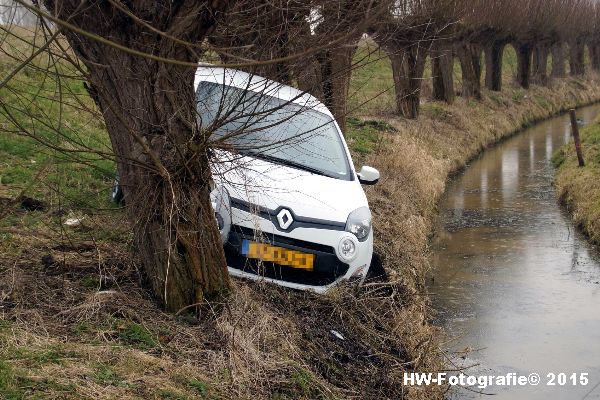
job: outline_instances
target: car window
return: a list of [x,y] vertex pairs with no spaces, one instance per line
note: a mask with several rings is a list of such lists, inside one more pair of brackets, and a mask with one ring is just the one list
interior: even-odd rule
[[261,157],[310,170],[338,179],[351,180],[351,172],[346,152],[336,126],[332,118],[309,107],[285,101],[262,92],[260,93],[210,82],[201,82],[198,87],[196,97],[198,114],[201,124],[205,128],[214,129],[212,140],[221,140],[240,153]]

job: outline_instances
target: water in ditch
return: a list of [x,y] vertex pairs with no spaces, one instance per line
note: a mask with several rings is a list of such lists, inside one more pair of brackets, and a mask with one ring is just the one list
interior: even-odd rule
[[[471,375],[504,375],[513,372],[519,375],[539,374],[542,380],[538,386],[495,386],[484,389],[454,390],[450,397],[456,399],[487,398],[487,394],[495,394],[494,399],[600,399],[600,252],[579,233],[559,204],[553,186],[552,154],[571,139],[569,119],[567,114],[539,124],[487,151],[450,184],[440,206],[440,220],[433,246],[433,270],[429,285],[438,324],[445,328],[449,339],[447,345],[449,364],[461,368],[472,366],[464,372]],[[600,113],[600,106],[591,106],[578,111],[578,117],[588,124]],[[554,387],[546,385],[551,373],[566,373],[568,381],[564,386],[557,376]],[[578,375],[573,386],[572,373],[587,373],[588,383]]]

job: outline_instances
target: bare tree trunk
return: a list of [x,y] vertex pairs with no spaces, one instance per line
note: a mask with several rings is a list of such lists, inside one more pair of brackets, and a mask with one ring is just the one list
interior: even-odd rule
[[481,86],[482,64],[481,66],[482,52],[482,47],[478,44],[473,44],[472,42],[470,49],[471,56],[476,78],[479,86]]
[[531,65],[533,45],[528,42],[524,43],[516,43],[514,46],[516,51],[517,57],[517,81],[522,88],[528,89],[530,85],[531,75]]
[[331,111],[341,129],[345,134],[347,114],[347,101],[351,75],[353,58],[356,49],[355,45],[335,48],[318,55],[319,62],[321,67],[322,90],[323,94],[323,101]]
[[[102,112],[117,161],[121,184],[124,188],[128,216],[134,225],[134,241],[144,267],[146,278],[153,292],[167,310],[174,311],[230,291],[230,281],[209,195],[210,173],[206,133],[199,128],[196,115],[193,83],[196,68],[165,63],[130,54],[66,29],[65,36],[78,56],[87,66],[88,90]],[[148,32],[141,24],[124,25],[125,21],[114,16],[124,14],[103,3],[90,4],[84,13],[76,13],[80,4],[79,0],[54,2],[46,0],[48,10],[60,10],[58,18],[70,18],[71,23],[140,51],[165,58],[197,63],[199,57],[186,47]],[[215,24],[214,15],[224,9],[226,3],[189,1],[158,6],[156,1],[141,1],[132,3],[134,13],[143,15],[170,35],[194,43],[200,42]]]
[[321,67],[318,61],[314,57],[310,57],[305,60],[302,60],[294,65],[294,76],[296,76],[299,91],[300,90],[306,92],[320,99],[324,99],[323,85],[322,84],[323,80]]
[[502,87],[502,76],[503,56],[505,44],[503,42],[495,41],[485,46],[486,69],[485,84],[488,89],[494,91],[501,91]]
[[532,79],[535,83],[543,85],[548,85],[548,67],[549,46],[545,43],[539,43],[534,47],[533,54]]
[[566,61],[565,56],[564,45],[561,41],[553,45],[551,49],[552,57],[552,67],[551,76],[557,78],[561,78],[566,76],[566,72],[565,63]]
[[[115,74],[105,72],[100,68],[88,65],[92,87],[97,89],[98,104],[103,111],[107,127],[117,156],[121,183],[125,189],[125,198],[130,219],[135,222],[134,240],[145,269],[147,279],[154,292],[168,310],[176,311],[188,305],[212,298],[229,291],[229,279],[224,256],[209,197],[209,183],[211,178],[208,159],[201,149],[205,134],[197,127],[194,106],[193,82],[194,70],[170,67],[147,61],[130,60],[128,56],[114,53],[102,59],[109,62]],[[165,170],[148,170],[143,166],[151,163],[151,157],[156,157]],[[147,76],[157,77],[152,80],[139,79],[139,71],[147,71]],[[132,134],[138,134],[149,149],[132,139]],[[98,44],[88,43],[88,49],[93,49]],[[138,160],[139,164],[129,163],[128,159]],[[131,73],[125,72],[124,65]]]
[[393,51],[390,49],[386,50],[391,60],[395,89],[395,93],[397,108],[397,112],[402,116],[409,119],[415,119],[419,116],[421,87],[426,59],[426,50],[417,43],[406,48]]
[[584,62],[585,54],[585,47],[584,42],[578,39],[570,43],[569,52],[570,58],[569,56],[570,74],[573,76],[579,76],[585,74],[585,66]]
[[597,72],[599,72],[600,70],[600,42],[590,42],[588,45],[589,53],[591,64],[592,69]]
[[479,48],[477,45],[470,43],[462,43],[457,46],[457,54],[460,62],[462,74],[462,96],[465,98],[470,98],[481,99],[481,70],[480,57],[481,53]]
[[438,43],[431,47],[430,53],[432,65],[433,91],[433,97],[435,100],[446,101],[449,105],[453,103],[455,98],[453,74],[454,74],[454,61],[452,48],[450,45],[442,43]]

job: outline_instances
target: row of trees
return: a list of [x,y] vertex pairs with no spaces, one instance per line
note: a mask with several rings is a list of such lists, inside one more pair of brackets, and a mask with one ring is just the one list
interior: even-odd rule
[[564,76],[568,45],[571,74],[584,74],[584,48],[589,47],[593,68],[600,69],[600,19],[597,6],[589,0],[156,0],[83,2],[75,0],[12,1],[38,15],[49,42],[56,40],[58,28],[71,47],[43,45],[39,48],[77,68],[104,119],[116,158],[122,186],[126,188],[127,213],[134,224],[134,239],[153,291],[169,310],[176,310],[230,290],[224,256],[209,199],[211,134],[199,126],[195,113],[193,84],[196,65],[211,55],[217,55],[222,63],[296,86],[324,100],[344,130],[347,112],[347,100],[352,70],[364,60],[357,60],[356,53],[361,36],[368,33],[391,60],[399,115],[409,118],[418,117],[421,87],[427,56],[431,57],[434,97],[451,103],[454,99],[453,67],[455,56],[459,61],[463,76],[462,96],[476,98],[481,97],[482,57],[485,53],[485,86],[491,90],[502,90],[502,55],[506,45],[513,44],[519,59],[518,82],[525,88],[533,81],[546,84],[549,53],[553,59],[551,76]]
[[[419,112],[420,92],[426,57],[430,55],[432,71],[434,99],[452,103],[455,96],[453,77],[455,57],[459,61],[462,77],[462,97],[477,99],[481,98],[482,76],[485,68],[484,86],[491,91],[502,91],[502,73],[504,50],[507,45],[513,46],[517,56],[517,83],[526,89],[533,83],[547,85],[550,77],[566,77],[566,61],[568,57],[571,75],[583,75],[585,71],[585,49],[587,45],[593,69],[600,70],[600,6],[591,0],[415,0],[398,10],[398,1],[393,4],[385,20],[371,25],[369,33],[392,60],[398,113],[407,118],[416,118]],[[550,54],[552,58],[552,71],[548,71]]]
[[[455,97],[454,78],[454,59],[458,60],[462,75],[461,96],[480,99],[482,85],[493,92],[502,90],[502,72],[504,49],[511,44],[516,51],[518,69],[516,80],[526,90],[533,83],[546,85],[551,77],[565,77],[567,58],[571,75],[582,75],[585,71],[585,50],[587,46],[593,70],[600,70],[600,6],[592,0],[359,0],[291,2],[260,0],[265,12],[256,32],[255,11],[249,2],[238,2],[226,24],[220,26],[210,39],[223,47],[244,46],[244,57],[256,60],[301,53],[317,46],[324,37],[343,37],[337,44],[298,60],[274,64],[269,67],[247,68],[255,72],[283,82],[291,82],[321,98],[335,114],[341,126],[345,128],[346,102],[350,77],[356,61],[355,54],[361,34],[367,33],[388,56],[392,66],[398,115],[415,119],[419,113],[420,94],[427,57],[431,59],[434,99],[452,103]],[[223,61],[231,61],[231,57],[221,53]]]

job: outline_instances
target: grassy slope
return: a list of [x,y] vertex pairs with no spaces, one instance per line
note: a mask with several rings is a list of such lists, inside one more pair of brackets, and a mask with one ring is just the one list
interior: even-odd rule
[[581,131],[582,145],[586,164],[583,168],[579,168],[573,142],[561,148],[554,156],[553,161],[558,168],[555,182],[560,198],[566,205],[571,213],[573,218],[594,243],[600,244],[600,120],[586,127]]
[[[293,292],[274,286],[235,281],[235,293],[224,304],[203,310],[199,318],[176,317],[162,313],[141,286],[137,260],[131,256],[131,241],[123,213],[107,201],[114,167],[111,159],[86,158],[82,164],[39,145],[38,140],[75,150],[87,146],[105,149],[109,142],[97,115],[84,109],[92,105],[80,81],[65,79],[60,91],[54,79],[30,68],[23,70],[0,95],[8,109],[0,110],[0,206],[0,398],[140,398],[175,399],[200,398],[359,398],[400,397],[404,391],[401,385],[401,372],[406,369],[434,370],[440,366],[432,329],[424,323],[424,302],[406,296],[409,290],[398,283],[382,289],[376,285],[358,291],[345,286],[327,296]],[[22,208],[19,194],[44,201],[44,210],[28,211]],[[79,227],[65,227],[65,219],[85,216]],[[40,121],[10,108],[11,103],[25,108]],[[2,76],[15,66],[8,60],[1,60]],[[24,136],[22,128],[34,130],[34,137]],[[415,391],[412,398],[434,396]],[[330,330],[343,334],[344,340],[338,339]],[[9,112],[20,125],[11,123]],[[66,106],[57,108],[58,99]]]
[[[510,85],[513,56],[506,57],[506,90],[499,94],[486,92],[483,103],[458,101],[453,106],[425,101],[420,121],[407,121],[394,117],[389,63],[373,54],[368,65],[356,71],[352,84],[351,106],[355,109],[348,134],[357,164],[368,163],[382,170],[381,184],[367,190],[375,215],[376,243],[396,284],[383,291],[374,286],[358,292],[346,287],[324,296],[292,292],[275,287],[235,281],[236,292],[226,304],[204,311],[199,319],[175,317],[162,313],[140,287],[136,260],[130,257],[129,239],[121,211],[110,207],[107,200],[112,165],[106,160],[91,160],[92,167],[57,159],[28,138],[3,132],[0,141],[0,199],[11,213],[0,220],[0,398],[160,398],[167,399],[208,398],[399,398],[402,393],[400,372],[408,367],[429,372],[441,366],[434,330],[427,323],[427,298],[423,294],[423,282],[427,265],[427,242],[435,207],[449,173],[463,167],[468,159],[518,128],[570,106],[600,99],[600,92],[590,79],[556,82],[551,89],[535,87],[527,93]],[[77,129],[59,126],[68,136],[80,131],[82,138],[103,146],[108,144],[96,117],[67,107],[63,118]],[[46,211],[25,212],[13,200],[21,192],[48,202]],[[14,85],[39,88],[41,76],[25,71]],[[87,215],[82,227],[65,229],[61,223],[70,213]],[[88,104],[80,82],[71,82],[73,96]],[[433,398],[435,394],[422,389],[410,391],[411,398]],[[61,135],[41,130],[40,134],[62,143]],[[49,84],[44,97],[56,96],[55,86]],[[342,342],[329,333],[333,329],[345,336]],[[36,90],[28,90],[32,99],[40,100]],[[42,262],[52,255],[54,263]],[[362,104],[377,95],[377,100]]]

